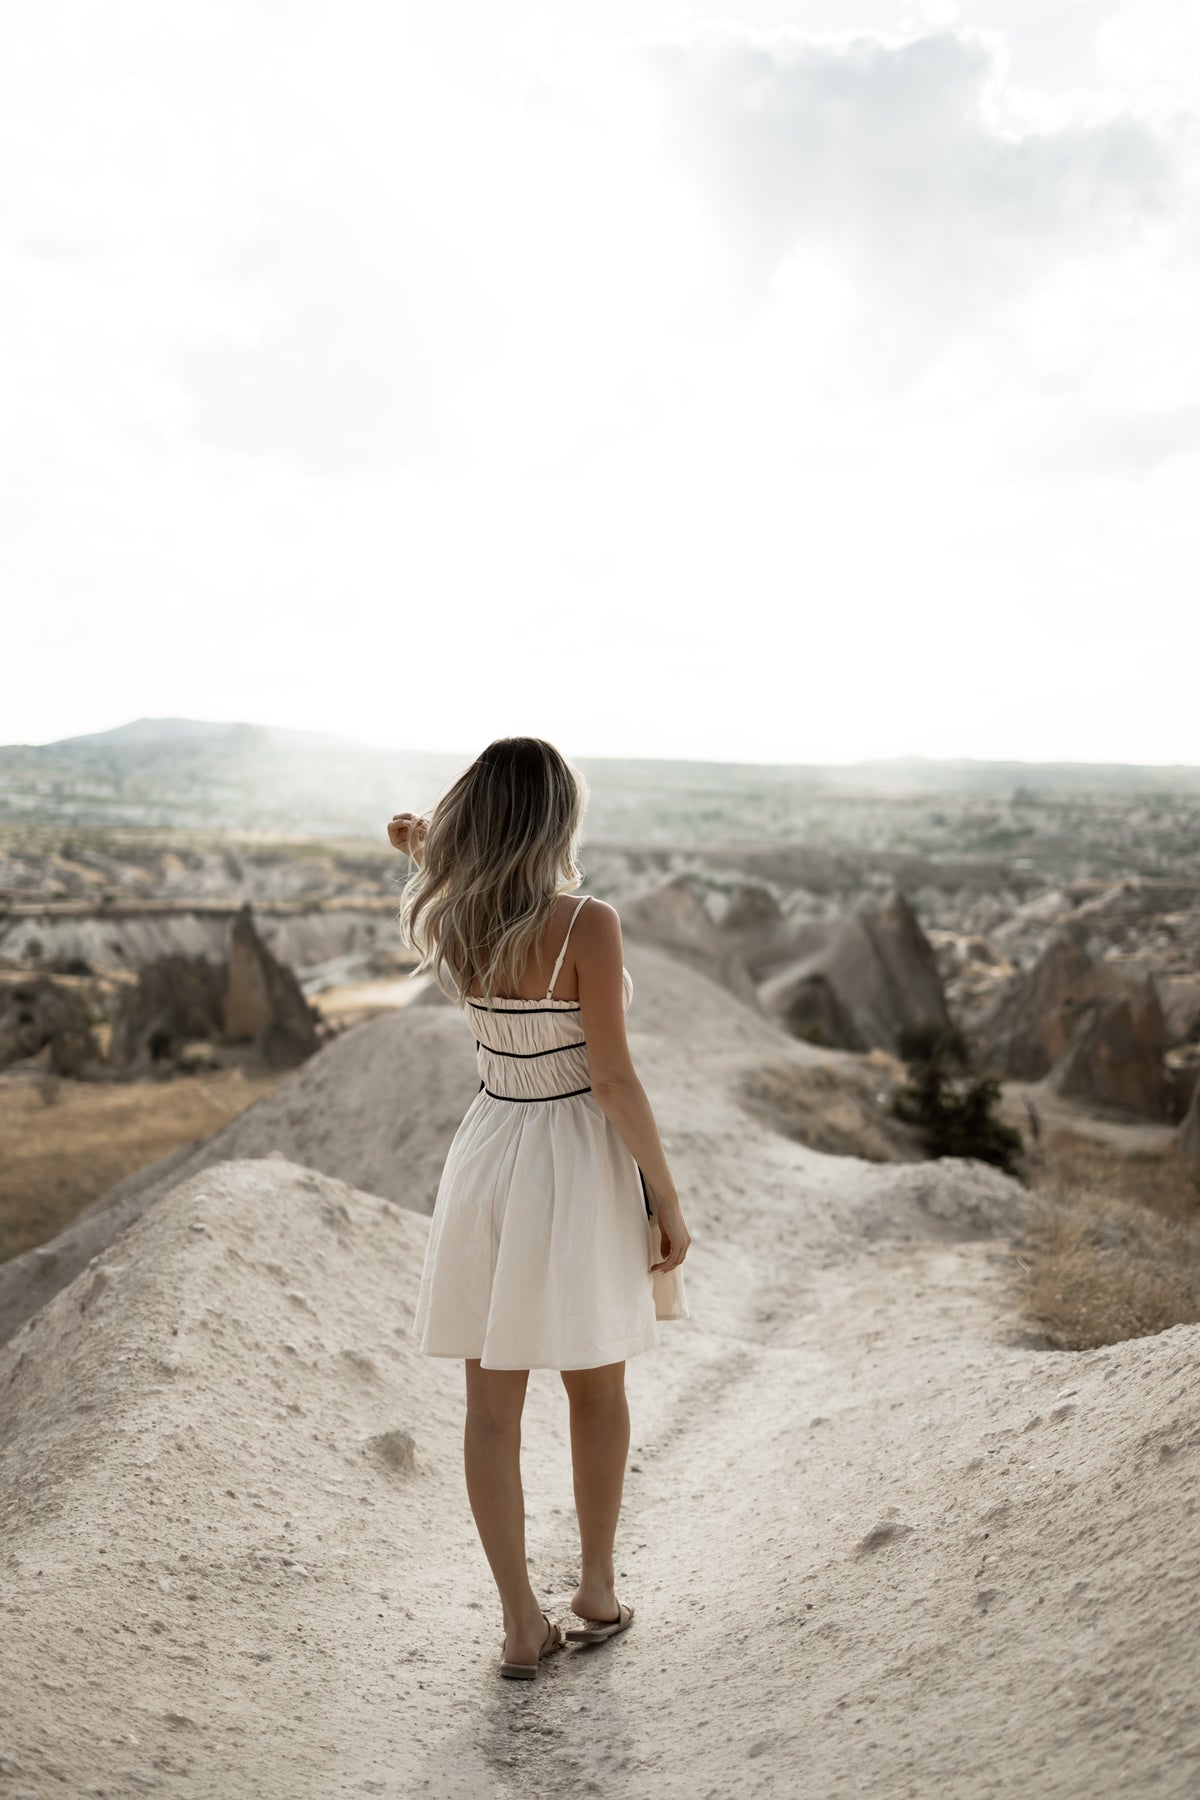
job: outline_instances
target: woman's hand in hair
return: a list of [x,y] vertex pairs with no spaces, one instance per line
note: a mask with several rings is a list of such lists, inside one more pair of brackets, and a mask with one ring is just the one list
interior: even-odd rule
[[424,818],[408,812],[394,814],[387,827],[387,834],[393,847],[410,855],[420,864],[422,858],[422,851],[428,823]]

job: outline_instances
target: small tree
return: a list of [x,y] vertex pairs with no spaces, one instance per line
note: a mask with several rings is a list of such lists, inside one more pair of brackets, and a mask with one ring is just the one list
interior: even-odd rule
[[964,1070],[968,1063],[967,1045],[962,1032],[954,1026],[943,1027],[933,1022],[919,1025],[902,1027],[897,1041],[900,1058],[907,1063],[924,1063],[935,1057],[943,1061],[954,1061]]
[[[961,1066],[966,1062],[965,1043],[955,1027],[923,1039],[924,1056],[915,1057],[905,1086],[893,1096],[890,1110],[900,1119],[918,1128],[931,1155],[969,1157],[989,1162],[1016,1176],[1025,1144],[1019,1131],[995,1117],[993,1109],[1001,1094],[1000,1082],[990,1076],[969,1080],[951,1075],[946,1064],[953,1061]],[[915,1048],[916,1033],[907,1042]]]

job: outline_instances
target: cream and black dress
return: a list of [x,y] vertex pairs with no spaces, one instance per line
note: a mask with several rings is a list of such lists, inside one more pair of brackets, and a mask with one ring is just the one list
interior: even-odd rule
[[[689,1317],[681,1269],[652,1276],[648,1265],[659,1258],[658,1233],[651,1229],[641,1169],[592,1094],[578,1001],[554,999],[553,992],[575,919],[589,895],[576,904],[544,998],[466,999],[464,1009],[476,1040],[480,1087],[450,1143],[435,1202],[413,1326],[420,1350],[427,1355],[480,1359],[484,1368],[587,1368],[624,1360],[658,1344],[657,1320]],[[623,970],[624,1005],[630,1005],[633,978]]]

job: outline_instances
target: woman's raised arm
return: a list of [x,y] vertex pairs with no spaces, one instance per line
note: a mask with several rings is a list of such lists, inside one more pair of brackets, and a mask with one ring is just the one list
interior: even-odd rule
[[394,814],[387,827],[389,840],[394,848],[406,852],[420,865],[423,859],[423,846],[427,828],[427,819],[409,812]]

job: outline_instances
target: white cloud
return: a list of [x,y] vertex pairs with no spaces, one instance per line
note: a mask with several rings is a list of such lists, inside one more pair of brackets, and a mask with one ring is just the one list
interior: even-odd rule
[[422,243],[411,223],[402,227],[402,244],[389,243],[383,232],[359,229],[325,198],[275,195],[268,216],[215,258],[207,275],[210,292],[230,303],[173,351],[173,365],[188,398],[190,430],[216,448],[268,456],[304,469],[344,471],[402,462],[434,453],[443,437],[448,370],[468,353],[469,330],[438,244]]
[[[3,417],[5,648],[24,672],[6,693],[6,736],[42,737],[146,713],[249,717],[458,748],[507,730],[546,732],[580,752],[838,758],[897,751],[1169,757],[1190,743],[1193,679],[1186,655],[1167,657],[1151,683],[1130,681],[1131,609],[1152,593],[1160,640],[1183,647],[1194,630],[1189,498],[1196,471],[1200,265],[1187,223],[1194,168],[1185,55],[1172,79],[1165,9],[1123,7],[1091,56],[1097,0],[1057,9],[989,0],[990,36],[952,20],[949,8],[863,0],[856,35],[815,35],[845,13],[838,0],[749,0],[738,23],[696,30],[686,0],[648,62],[645,0],[463,2],[450,10],[309,0],[44,0],[0,20],[0,139],[22,182],[0,193]],[[1130,80],[1116,19],[1160,26],[1156,63]]]
[[1096,58],[1105,78],[1144,104],[1182,101],[1191,111],[1200,83],[1200,12],[1184,0],[1128,0],[1099,25],[1096,34]]
[[794,252],[824,252],[851,276],[870,317],[858,344],[879,375],[907,381],[952,340],[1040,284],[1066,260],[1111,254],[1172,215],[1178,178],[1169,147],[1146,120],[1128,115],[1021,132],[1003,125],[1006,59],[996,38],[965,26],[900,39],[875,32],[808,35],[788,28],[759,32],[726,23],[691,30],[645,48],[665,96],[667,144],[696,181],[761,292]]
[[5,67],[2,129],[24,179],[5,196],[4,221],[12,251],[10,292],[28,297],[35,321],[47,294],[89,296],[65,322],[67,358],[92,359],[91,387],[119,377],[138,414],[125,428],[188,435],[226,451],[275,458],[303,470],[368,468],[437,450],[449,386],[469,362],[478,328],[464,304],[471,292],[451,218],[455,189],[470,181],[462,94],[382,16],[354,23],[326,7],[216,4],[195,9],[126,4],[103,21],[72,0],[51,1],[41,28],[13,32]]

